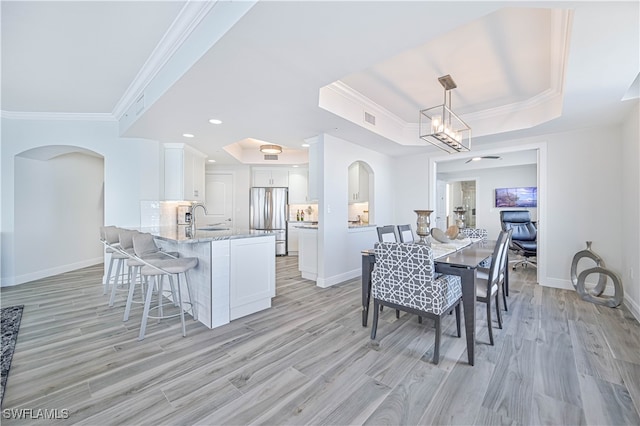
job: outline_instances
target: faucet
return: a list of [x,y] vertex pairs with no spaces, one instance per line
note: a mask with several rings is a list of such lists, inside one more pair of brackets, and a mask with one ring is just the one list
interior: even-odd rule
[[196,230],[196,218],[195,211],[197,207],[202,207],[205,214],[206,216],[208,213],[206,207],[203,203],[193,203],[190,208],[191,218],[191,225],[192,229]]

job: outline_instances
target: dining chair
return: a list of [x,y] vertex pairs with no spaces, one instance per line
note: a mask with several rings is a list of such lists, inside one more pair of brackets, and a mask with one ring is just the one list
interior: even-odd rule
[[400,241],[400,242],[407,243],[412,243],[415,241],[413,232],[410,224],[405,224],[407,225],[398,225],[397,227],[397,231]]
[[[466,237],[472,239],[478,239],[484,241],[486,241],[488,237],[488,230],[483,228],[469,228],[465,227],[465,228],[460,229],[460,233]],[[481,262],[479,266],[482,268],[489,268],[490,266],[491,258],[489,258]]]
[[503,282],[505,275],[500,268],[507,268],[503,260],[505,253],[508,248],[508,241],[509,233],[506,231],[501,231],[492,254],[490,267],[486,273],[478,271],[476,274],[475,286],[476,284],[476,301],[485,303],[487,308],[486,313],[490,343],[494,346],[493,327],[491,313],[491,309],[492,299],[494,299],[496,312],[499,328],[502,329],[502,319],[499,304],[499,296],[502,284],[501,278]]
[[427,245],[386,242],[375,243],[376,264],[372,272],[372,285],[371,294],[374,300],[373,321],[371,335],[372,340],[376,338],[379,313],[378,306],[385,306],[417,315],[421,317],[427,317],[435,320],[435,340],[433,362],[438,365],[441,335],[441,318],[453,310],[456,314],[457,336],[461,337],[460,322],[460,304],[462,295],[461,280],[459,276],[443,275],[436,277],[432,249]]
[[[103,286],[103,294],[107,295],[110,289],[112,281],[114,286],[118,286],[123,279],[124,264],[127,256],[119,251],[119,234],[120,228],[113,226],[104,226],[100,228],[100,239],[105,247],[105,251],[110,257],[108,269]],[[113,269],[114,265],[116,268],[115,272]]]
[[379,240],[379,242],[398,242],[398,237],[396,233],[396,227],[393,225],[385,225],[387,226],[377,227],[377,231]]

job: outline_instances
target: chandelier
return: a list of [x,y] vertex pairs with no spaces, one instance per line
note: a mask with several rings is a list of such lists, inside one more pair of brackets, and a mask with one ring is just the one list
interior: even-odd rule
[[442,105],[438,105],[430,108],[421,110],[419,117],[419,137],[423,140],[432,144],[449,153],[470,151],[471,147],[471,128],[451,110],[451,90],[457,87],[450,75],[445,75],[437,79],[444,88],[444,101]]
[[282,151],[282,147],[278,145],[261,145],[260,147],[260,151],[267,154],[280,154]]

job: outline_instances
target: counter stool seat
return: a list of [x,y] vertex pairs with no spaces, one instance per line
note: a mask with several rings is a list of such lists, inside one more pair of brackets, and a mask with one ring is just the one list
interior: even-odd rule
[[[198,265],[198,258],[176,258],[178,259],[158,260],[150,260],[140,269],[140,273],[147,285],[147,289],[139,337],[138,340],[143,340],[145,334],[148,318],[162,319],[174,317],[179,315],[181,317],[182,331],[182,335],[186,337],[186,328],[184,315],[185,311],[190,312],[194,320],[197,320],[196,307],[189,279],[187,272]],[[163,288],[163,280],[164,276],[168,276],[170,284],[170,293],[174,304],[178,306],[179,314],[164,315],[163,308],[166,304],[163,301],[163,296],[165,292]],[[148,281],[149,277],[153,277],[158,287],[158,302],[156,306],[151,307],[151,302],[153,295],[153,287]],[[189,301],[183,303],[180,282],[180,274],[184,275]],[[150,315],[151,310],[158,310],[158,315]],[[174,276],[177,280],[177,287],[174,283]]]
[[[141,233],[133,237],[133,244],[135,255],[134,260],[144,264],[139,268],[139,272],[146,286],[146,295],[144,299],[144,307],[139,337],[139,341],[144,339],[148,318],[162,319],[181,315],[182,333],[186,337],[186,329],[184,316],[185,312],[190,312],[194,320],[198,320],[196,306],[188,275],[188,271],[198,266],[198,259],[193,257],[160,259],[151,257],[158,256],[162,253],[158,248],[152,235],[145,233]],[[164,295],[163,280],[165,276],[169,276],[170,293],[174,306],[178,306],[179,314],[164,315],[163,308],[166,304],[163,300]],[[180,279],[181,273],[184,277],[189,300],[183,303]],[[157,286],[158,302],[156,306],[151,307],[154,287],[149,281],[151,277]],[[130,286],[125,321],[128,315],[133,296]],[[157,310],[159,315],[150,315],[150,310]],[[178,281],[175,287],[174,276]]]

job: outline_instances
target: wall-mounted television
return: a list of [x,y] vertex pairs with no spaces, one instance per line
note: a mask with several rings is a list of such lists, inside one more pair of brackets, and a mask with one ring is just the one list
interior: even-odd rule
[[495,207],[537,207],[537,187],[515,187],[511,188],[495,188]]

